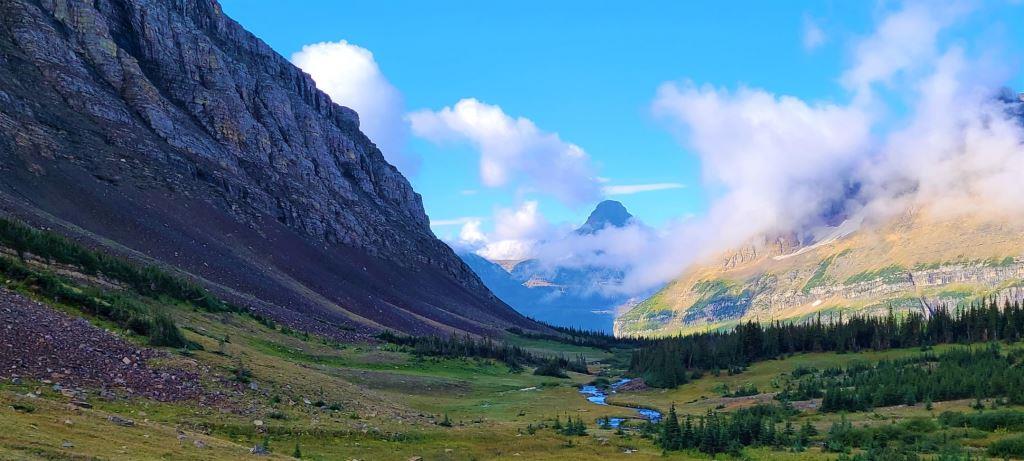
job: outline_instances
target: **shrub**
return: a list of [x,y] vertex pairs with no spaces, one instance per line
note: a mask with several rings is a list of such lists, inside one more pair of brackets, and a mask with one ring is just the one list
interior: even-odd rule
[[568,378],[568,376],[565,372],[559,365],[557,361],[552,360],[541,364],[534,371],[534,375],[557,377],[558,378]]
[[150,337],[150,344],[155,346],[176,347],[187,347],[189,343],[175,324],[172,318],[166,312],[157,312],[152,319]]
[[14,403],[10,406],[16,411],[24,413],[31,413],[35,412],[36,408],[34,406],[27,404]]
[[240,360],[232,370],[233,380],[240,383],[247,384],[251,382],[252,373],[251,370],[244,366],[244,365]]
[[1008,458],[1013,457],[1015,458],[1024,457],[1024,434],[1014,436],[998,440],[989,445],[987,452],[989,456],[999,458]]
[[284,420],[288,418],[287,417],[285,413],[277,409],[273,409],[267,413],[267,417],[270,419],[280,420]]

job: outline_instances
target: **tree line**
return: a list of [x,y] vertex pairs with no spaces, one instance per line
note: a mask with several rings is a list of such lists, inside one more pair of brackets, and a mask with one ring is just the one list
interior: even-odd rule
[[621,338],[604,332],[589,330],[573,327],[565,327],[553,325],[536,319],[531,319],[557,332],[559,334],[550,334],[527,332],[518,327],[511,327],[507,331],[518,336],[526,338],[548,340],[584,347],[591,347],[608,351],[614,348],[632,348],[646,345],[655,341],[649,339],[625,337]]
[[792,423],[792,418],[798,412],[789,406],[760,404],[752,407],[741,409],[728,413],[720,413],[709,409],[705,415],[695,418],[688,414],[680,419],[673,404],[670,408],[668,414],[659,425],[656,443],[659,447],[667,451],[696,450],[709,454],[728,453],[738,456],[743,447],[754,446],[762,446],[778,448],[793,448],[801,450],[808,445],[810,437],[817,435],[815,428],[808,421],[798,428]]
[[898,316],[891,310],[888,315],[879,317],[860,316],[823,319],[820,314],[810,321],[799,323],[785,323],[777,321],[766,324],[746,322],[729,331],[710,332],[660,339],[635,350],[631,356],[630,371],[644,378],[649,386],[670,388],[686,383],[697,373],[716,370],[739,371],[754,362],[802,352],[851,352],[925,346],[943,343],[970,343],[1002,340],[1017,341],[1024,335],[1024,310],[1017,301],[999,306],[993,299],[955,309],[933,308],[927,316],[917,312]]
[[853,366],[834,376],[821,378],[817,385],[824,386],[821,412],[862,411],[881,406],[905,405],[974,398],[980,406],[980,399],[1001,398],[1012,404],[1024,404],[1024,371],[1021,351],[1015,350],[1004,353],[998,344],[991,343],[985,347],[971,349],[957,348],[938,355],[926,354],[906,359],[882,361],[874,366]]
[[409,348],[411,353],[418,356],[431,356],[449,358],[485,358],[501,361],[517,372],[524,365],[536,365],[540,374],[559,377],[564,377],[563,369],[586,374],[588,371],[585,358],[581,355],[571,359],[564,356],[544,356],[535,354],[522,347],[486,338],[477,339],[468,335],[452,335],[447,337],[433,336],[405,336],[387,330],[378,335],[379,340]]
[[21,263],[26,263],[29,254],[41,259],[48,264],[59,263],[74,266],[85,275],[101,275],[126,285],[139,294],[154,298],[165,296],[175,300],[182,301],[211,312],[242,311],[222,301],[203,288],[181,277],[170,274],[158,267],[150,265],[140,266],[116,257],[88,249],[53,232],[37,230],[17,221],[0,218],[0,245],[12,249]]

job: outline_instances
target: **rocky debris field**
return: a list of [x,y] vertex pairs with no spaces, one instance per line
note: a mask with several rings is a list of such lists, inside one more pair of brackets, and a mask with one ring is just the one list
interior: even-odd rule
[[121,390],[129,394],[165,401],[172,401],[196,398],[203,394],[198,377],[193,373],[180,370],[155,368],[148,365],[151,360],[167,355],[160,351],[135,346],[114,334],[94,326],[84,319],[67,315],[12,291],[0,287],[0,377],[15,380],[26,378],[43,380],[70,393],[81,393],[72,389],[93,388]]

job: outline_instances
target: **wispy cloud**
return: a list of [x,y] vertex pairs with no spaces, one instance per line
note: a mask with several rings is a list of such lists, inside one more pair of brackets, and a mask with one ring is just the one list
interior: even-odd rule
[[632,185],[620,185],[606,186],[602,188],[605,195],[628,195],[645,192],[679,189],[686,188],[685,184],[673,182],[664,182],[662,183],[636,184]]
[[483,220],[482,218],[469,216],[471,217],[462,217],[447,219],[431,220],[431,226],[451,226],[464,225],[473,222],[479,222]]
[[805,50],[810,51],[816,50],[825,44],[827,40],[827,36],[825,32],[811,16],[805,16],[803,23],[803,35],[802,39]]

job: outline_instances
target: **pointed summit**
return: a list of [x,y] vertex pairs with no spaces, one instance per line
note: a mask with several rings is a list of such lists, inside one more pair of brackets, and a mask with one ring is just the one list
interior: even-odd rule
[[606,200],[599,203],[583,225],[575,231],[577,234],[586,235],[595,233],[607,227],[624,227],[634,218],[620,202],[612,200]]

